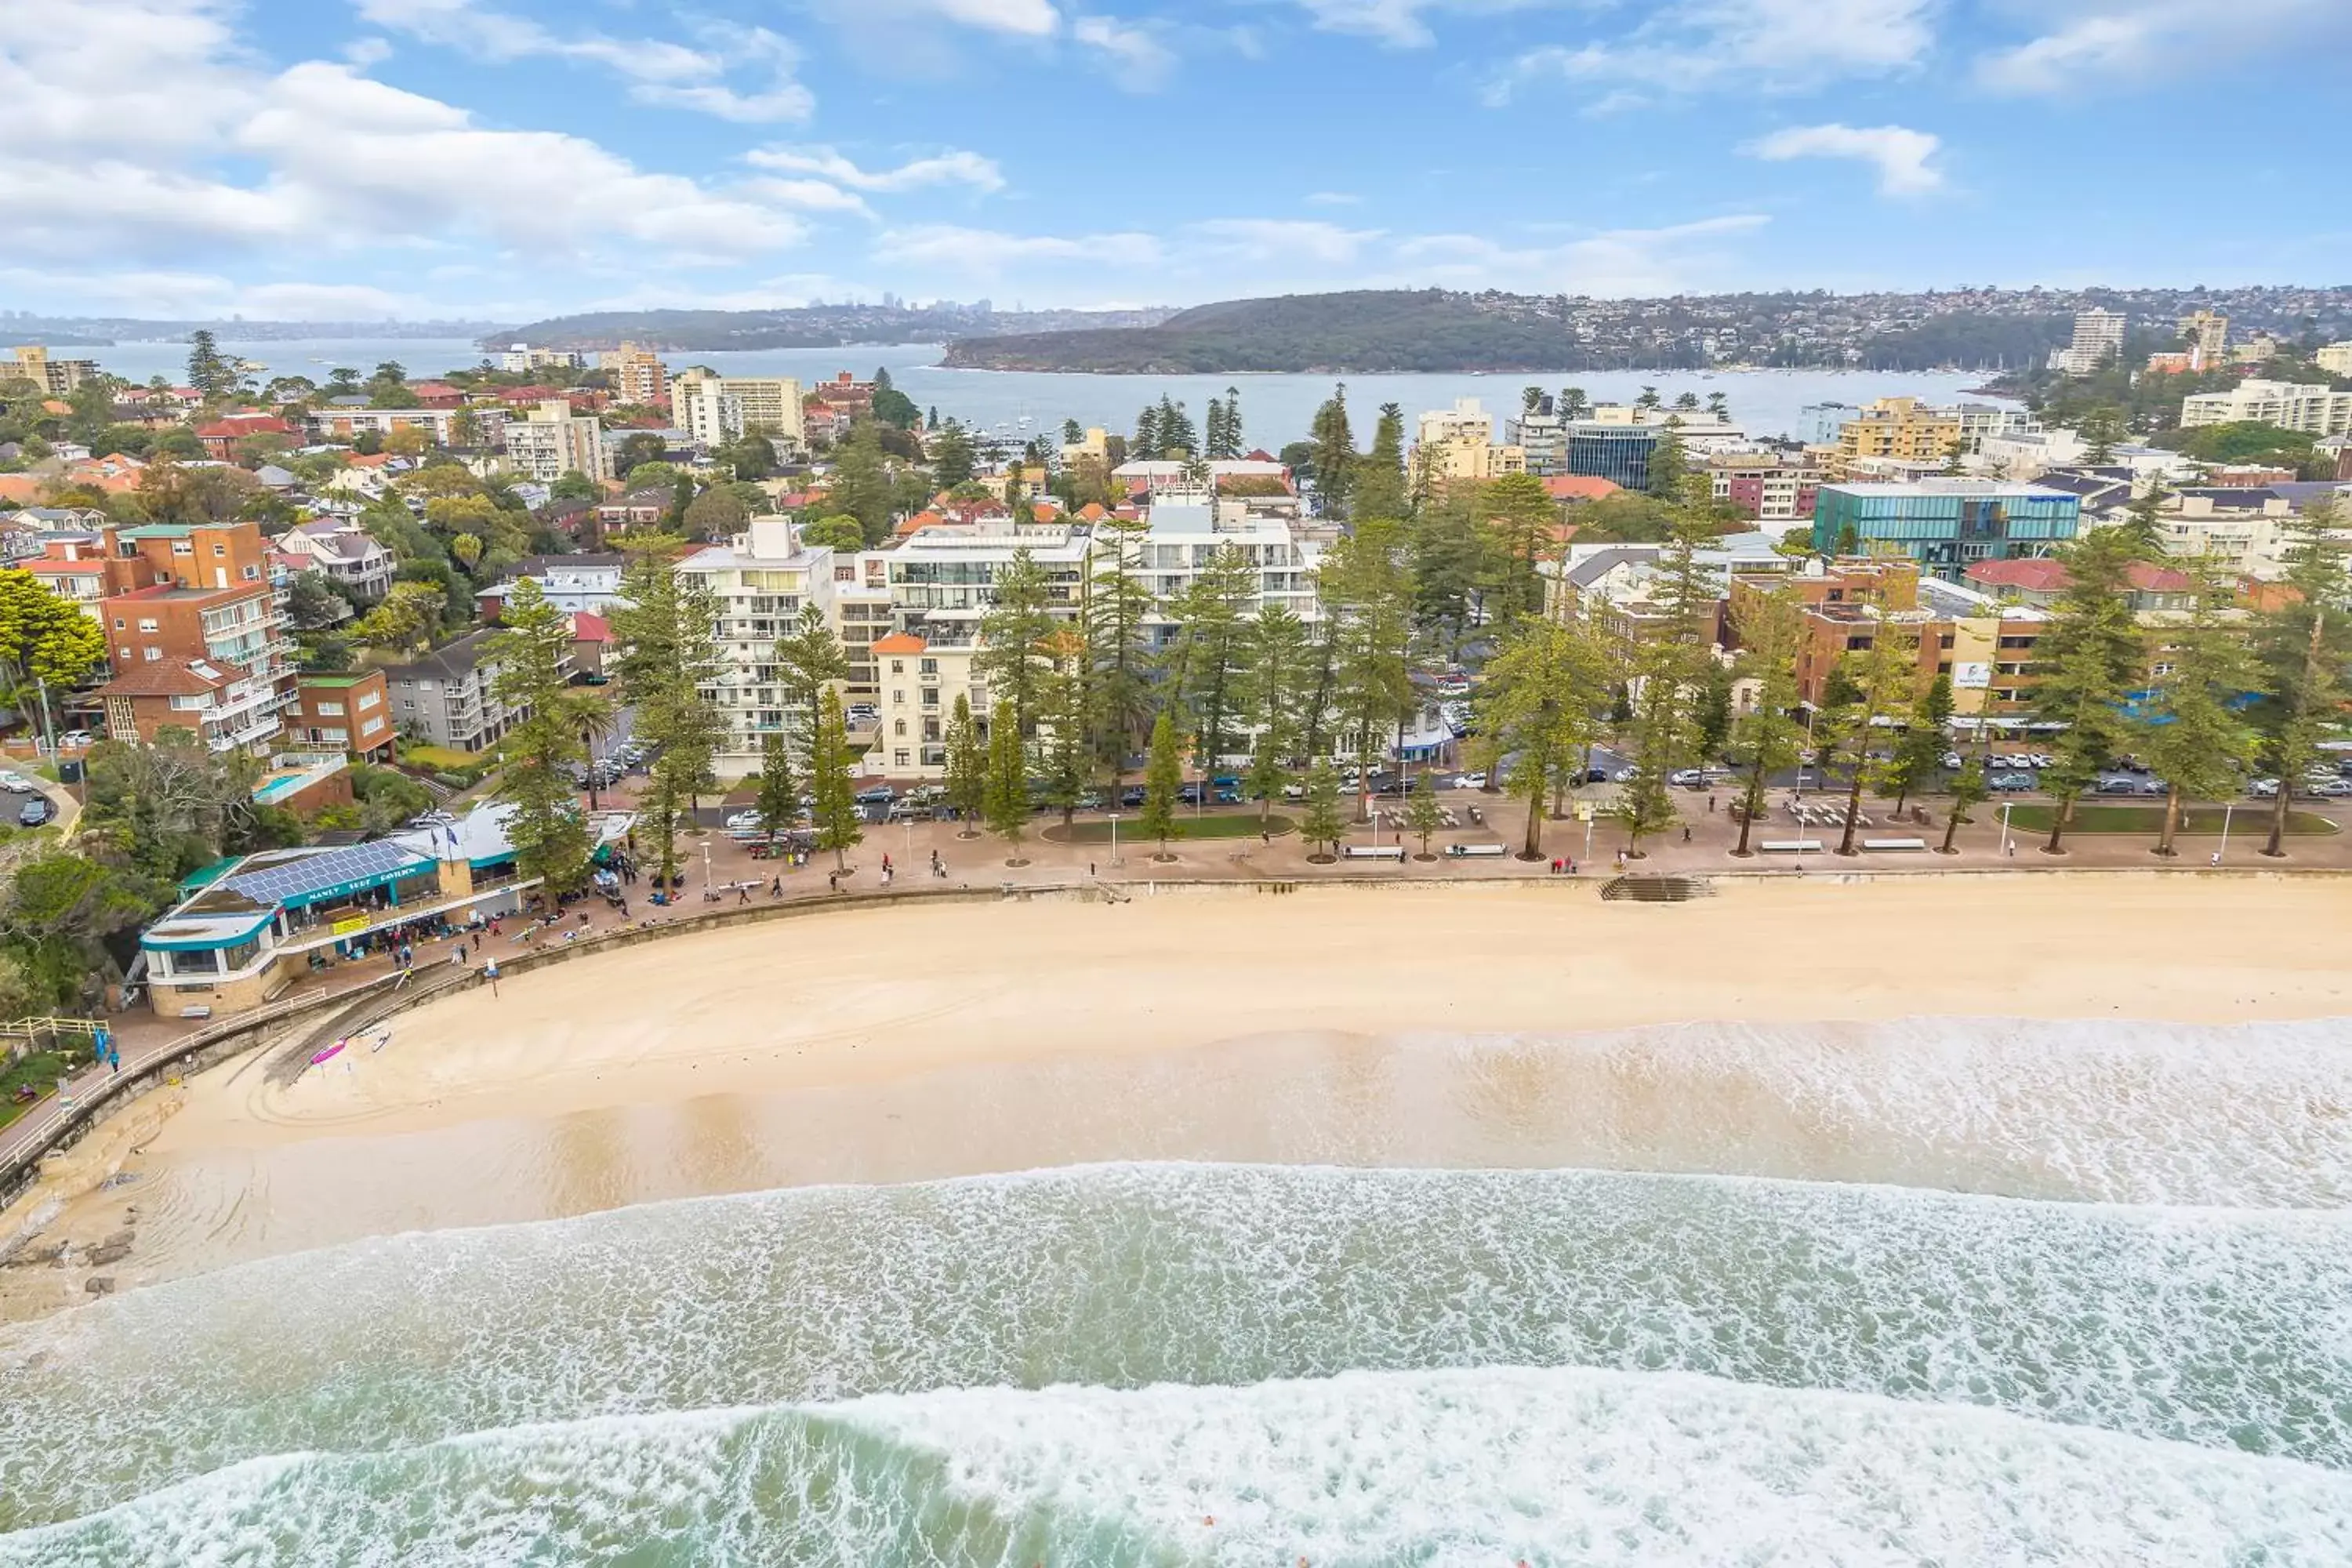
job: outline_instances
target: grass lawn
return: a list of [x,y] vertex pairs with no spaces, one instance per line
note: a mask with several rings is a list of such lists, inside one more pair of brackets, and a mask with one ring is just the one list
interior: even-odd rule
[[[2153,837],[2161,832],[2163,811],[2161,805],[2139,805],[2078,804],[2069,833],[2097,835],[2143,835]],[[2200,805],[2187,811],[2180,832],[2185,836],[2218,837],[2223,829],[2224,810],[2219,806]],[[2019,805],[2011,814],[2011,827],[2020,834],[2049,832],[2054,809],[2044,805]],[[2286,830],[2292,836],[2325,836],[2339,831],[2335,824],[2310,812],[2291,811]],[[2234,815],[2232,834],[2267,833],[2271,808],[2265,804],[2258,809],[2239,808]],[[1998,821],[1998,805],[1989,811],[1980,805],[1970,813],[1979,820]]]
[[51,1051],[27,1055],[0,1072],[0,1127],[5,1126],[34,1106],[15,1103],[15,1096],[20,1085],[30,1084],[47,1096],[66,1070],[66,1058]]
[[[1208,815],[1198,817],[1180,814],[1178,832],[1170,841],[1255,837],[1261,832],[1261,822],[1256,813]],[[1104,819],[1076,821],[1067,831],[1058,823],[1044,830],[1040,836],[1048,842],[1087,845],[1109,843],[1112,825]],[[1123,843],[1148,847],[1154,841],[1138,832],[1132,818],[1122,817],[1120,837]],[[1264,824],[1265,830],[1280,837],[1295,830],[1295,821],[1277,813]]]
[[481,765],[486,760],[486,755],[425,744],[400,746],[398,755],[402,763],[436,772],[461,773]]

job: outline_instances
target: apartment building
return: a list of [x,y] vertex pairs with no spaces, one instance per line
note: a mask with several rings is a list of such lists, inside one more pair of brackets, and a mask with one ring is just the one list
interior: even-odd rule
[[1850,478],[1856,459],[1881,458],[1942,466],[1961,438],[1962,421],[1958,411],[1932,407],[1914,396],[1879,399],[1866,405],[1858,416],[1839,426],[1838,454],[1832,466],[1832,478]]
[[526,557],[508,569],[501,582],[479,591],[476,598],[485,616],[495,616],[511,595],[517,584],[527,579],[536,583],[547,602],[564,614],[604,614],[621,601],[621,582],[630,557],[621,552],[584,552],[566,555]]
[[2068,348],[2052,352],[2049,362],[2051,367],[2068,374],[2086,374],[2097,368],[2105,360],[2120,353],[2124,346],[2127,319],[2123,313],[2094,308],[2076,314]]
[[102,525],[88,535],[45,540],[38,555],[11,562],[36,577],[56,595],[97,613],[102,600],[154,584],[159,580],[150,561],[134,552],[126,552],[118,546],[114,528]]
[[996,601],[996,583],[1018,553],[1025,550],[1045,580],[1049,613],[1063,620],[1076,620],[1094,549],[1087,530],[1070,524],[1006,521],[929,528],[916,532],[885,557],[897,629],[944,643],[966,642]]
[[1888,548],[1918,562],[1927,574],[1958,584],[1968,566],[1979,561],[2045,554],[2075,536],[2080,523],[2080,498],[2071,493],[2037,486],[1969,479],[1939,478],[1904,483],[1833,483],[1822,487],[1816,499],[1812,544],[1824,556],[1877,553]]
[[1751,611],[1753,597],[1786,585],[1801,602],[1802,631],[1796,664],[1800,700],[1811,709],[1823,705],[1830,680],[1841,662],[1870,653],[1883,636],[1915,637],[1914,657],[1922,683],[1942,674],[1952,680],[1955,712],[1969,720],[2014,711],[2027,702],[2036,676],[2034,652],[2048,616],[2038,607],[2002,604],[1980,591],[1923,575],[1915,562],[1880,557],[1815,558],[1789,578],[1735,575],[1730,584],[1727,619],[1734,632]]
[[1417,416],[1416,446],[1430,447],[1457,442],[1485,445],[1492,442],[1494,423],[1477,398],[1457,398],[1450,409],[1427,411]]
[[[1546,615],[1553,619],[1586,619],[1620,642],[1637,643],[1671,633],[1675,623],[1664,601],[1663,563],[1667,547],[1654,543],[1570,544],[1560,558],[1538,566],[1544,588]],[[1736,577],[1773,578],[1790,573],[1796,563],[1778,552],[1774,535],[1759,531],[1722,536],[1713,547],[1695,552],[1695,563],[1717,584],[1719,599]],[[1713,630],[1714,641],[1727,641],[1726,629],[1718,624]]]
[[506,409],[485,405],[453,408],[413,408],[382,409],[329,405],[312,411],[306,424],[312,439],[348,442],[369,433],[383,438],[402,430],[420,431],[433,445],[443,447],[471,445],[493,447],[502,446],[509,417]]
[[1712,499],[1759,521],[1810,522],[1825,469],[1806,458],[1776,452],[1717,453],[1706,459]]
[[[471,753],[486,751],[530,711],[500,698],[495,689],[501,663],[487,647],[497,630],[485,627],[404,663],[385,666],[381,671],[393,696],[394,725],[430,744]],[[568,676],[571,656],[567,650],[562,660]]]
[[2323,384],[2248,379],[2228,391],[2192,395],[2183,400],[2181,424],[2185,428],[2255,420],[2316,437],[2352,434],[2352,392],[2336,392]]
[[0,381],[26,380],[50,395],[63,396],[102,374],[98,363],[91,360],[53,358],[44,346],[21,346],[12,349],[10,360],[0,362]]
[[1662,433],[1657,426],[1581,420],[1566,426],[1564,435],[1566,468],[1568,475],[1605,479],[1624,489],[1647,491],[1650,458]]
[[118,739],[149,741],[166,725],[192,730],[215,751],[244,750],[266,755],[282,730],[281,713],[294,701],[293,645],[267,569],[266,547],[254,523],[213,525],[150,525],[119,533],[117,553],[143,562],[153,582],[100,600],[98,614],[108,642],[110,679],[98,693],[110,734]]
[[877,703],[880,689],[875,644],[893,632],[894,618],[886,552],[860,552],[854,554],[835,554],[834,602],[839,637],[850,672],[843,689],[846,702]]
[[2179,329],[2190,358],[2190,368],[2200,369],[2221,363],[2226,353],[2229,317],[2208,310],[2200,310],[2179,321]]
[[633,342],[624,342],[617,350],[598,353],[598,367],[612,374],[615,400],[624,404],[660,408],[667,403],[668,370],[656,353],[641,349]]
[[696,447],[705,452],[751,433],[762,436],[780,445],[797,448],[805,445],[802,384],[796,378],[723,376],[703,366],[688,369],[670,380],[668,396],[672,422]]
[[713,764],[722,777],[740,777],[758,768],[765,736],[780,732],[804,745],[801,715],[788,708],[774,659],[774,645],[809,605],[814,606],[837,628],[835,608],[835,553],[830,548],[807,546],[791,519],[775,516],[751,519],[746,531],[725,544],[701,548],[676,564],[677,574],[706,588],[718,602],[719,648],[725,667],[703,693],[716,704],[725,727]]
[[550,484],[568,472],[577,472],[599,482],[613,476],[599,419],[574,414],[567,399],[545,399],[507,419],[502,429],[507,468],[532,480]]
[[[1314,576],[1323,552],[1320,545],[1308,542],[1286,520],[1256,516],[1237,506],[1161,504],[1150,508],[1147,531],[1128,541],[1126,571],[1152,593],[1153,605],[1145,624],[1153,647],[1165,647],[1178,633],[1174,605],[1224,551],[1235,551],[1255,571],[1257,592],[1249,613],[1279,604],[1309,622],[1320,617]],[[1106,557],[1112,547],[1107,540],[1100,547]]]
[[545,368],[579,368],[585,364],[585,356],[575,351],[541,348],[517,342],[495,356],[500,370],[512,374],[524,374]]
[[299,746],[351,753],[368,760],[390,758],[395,735],[389,684],[382,668],[341,674],[303,673],[297,677],[295,700],[284,715],[289,741]]
[[2327,344],[2318,349],[2315,354],[2315,363],[2321,369],[2339,377],[2352,376],[2352,340]]
[[990,710],[986,689],[972,669],[978,641],[958,630],[935,638],[893,632],[871,645],[878,678],[879,731],[871,757],[893,778],[941,779],[947,769],[946,731],[959,696],[967,699],[977,723],[984,729]]

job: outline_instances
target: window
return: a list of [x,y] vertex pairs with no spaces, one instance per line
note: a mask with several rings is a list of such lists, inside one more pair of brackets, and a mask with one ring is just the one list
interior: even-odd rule
[[894,676],[902,676],[905,672],[905,663],[903,659],[894,659],[890,663],[890,673]]
[[355,706],[358,710],[364,711],[380,704],[381,696],[373,689],[361,692]]
[[[159,623],[154,618],[142,618],[139,623],[139,629],[142,633],[153,634],[159,632]],[[116,624],[120,626],[120,621]]]
[[894,751],[894,765],[901,769],[905,769],[909,766],[909,761],[910,753],[904,750]]
[[1956,647],[1956,633],[1946,632],[1939,636],[1938,646],[1944,649],[1950,649]]
[[212,547],[213,556],[217,559],[226,557],[226,551],[224,543],[215,542]]
[[939,671],[939,664],[937,658],[924,658],[919,661],[919,673],[929,676],[936,676]]
[[896,738],[905,738],[908,732],[906,721],[902,719],[894,721],[893,731]]
[[161,648],[154,646],[148,646],[143,649],[146,661],[160,661],[163,656]]
[[184,540],[173,541],[173,553],[176,555],[191,555],[194,552],[192,544]]
[[259,570],[257,566],[249,564],[242,567],[242,577],[247,581],[254,581],[259,578]]
[[316,705],[316,712],[320,716],[342,716],[345,710],[343,705],[339,702],[320,701]]

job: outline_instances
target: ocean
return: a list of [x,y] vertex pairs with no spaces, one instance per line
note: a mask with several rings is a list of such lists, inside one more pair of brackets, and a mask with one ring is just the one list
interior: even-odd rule
[[[1287,1564],[2312,1564],[2352,1563],[2352,1038],[2340,1022],[2220,1027],[1928,1019],[1819,1029],[1701,1026],[1558,1037],[1419,1036],[1377,1044],[1359,1075],[1320,1080],[1328,1107],[1270,1125],[1263,1159],[1110,1161],[899,1182],[851,1182],[631,1205],[572,1216],[382,1236],[235,1264],[0,1331],[0,1565],[74,1563]],[[1408,1153],[1414,1105],[1445,1132]],[[1670,1132],[1682,1105],[1704,1133]],[[1309,1078],[1261,1080],[1278,1099]]]
[[[668,353],[672,368],[705,363],[725,374],[793,375],[809,385],[849,370],[864,380],[883,367],[918,405],[1005,435],[1057,437],[1066,418],[1121,432],[1132,429],[1138,410],[1165,395],[1185,404],[1196,421],[1204,417],[1208,400],[1239,389],[1246,441],[1270,450],[1306,437],[1314,412],[1343,379],[1360,445],[1369,445],[1380,405],[1398,402],[1409,422],[1423,410],[1449,408],[1458,397],[1479,398],[1497,423],[1518,410],[1523,386],[1580,386],[1597,402],[1630,402],[1648,384],[1668,398],[1724,393],[1734,416],[1758,436],[1792,433],[1806,405],[1909,395],[1948,404],[1985,378],[1984,373],[1845,373],[1826,371],[1511,373],[1504,374],[1139,376],[947,370],[939,346],[897,346]],[[222,353],[266,365],[260,376],[301,374],[321,382],[339,365],[367,374],[379,363],[394,360],[416,376],[478,364],[483,353],[466,340],[223,341]],[[131,342],[69,352],[133,381],[184,377],[184,343]]]

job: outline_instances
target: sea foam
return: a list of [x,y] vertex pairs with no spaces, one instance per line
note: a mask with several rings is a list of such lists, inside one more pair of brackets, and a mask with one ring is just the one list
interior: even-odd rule
[[368,1455],[301,1455],[255,1460],[79,1521],[0,1539],[0,1565],[65,1568],[131,1562],[441,1565],[605,1562],[1008,1568],[1029,1564],[1496,1564],[1518,1561],[1649,1568],[1686,1564],[2001,1565],[2022,1563],[2338,1565],[2352,1557],[2352,1477],[2339,1471],[2029,1421],[2002,1414],[1807,1391],[1769,1391],[1685,1374],[1495,1368],[1344,1375],[1251,1387],[950,1391],[810,1405],[613,1418],[482,1434]]
[[1130,1164],[881,1188],[808,1189],[625,1209],[572,1221],[393,1237],[251,1265],[133,1293],[0,1334],[0,1529],[68,1519],[239,1461],[293,1452],[383,1450],[530,1423],[982,1386],[1235,1384],[1369,1370],[1526,1365],[1698,1373],[1747,1384],[1986,1406],[2051,1421],[2352,1468],[2352,1216],[2317,1212],[2132,1208],[2028,1202],[1883,1187],[1580,1172],[1417,1172]]

